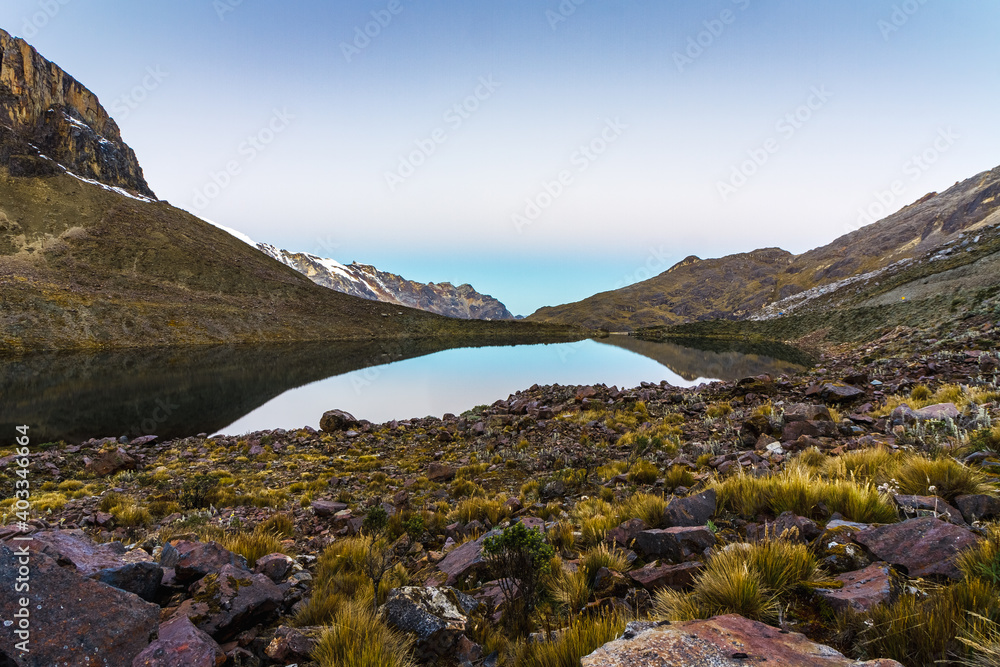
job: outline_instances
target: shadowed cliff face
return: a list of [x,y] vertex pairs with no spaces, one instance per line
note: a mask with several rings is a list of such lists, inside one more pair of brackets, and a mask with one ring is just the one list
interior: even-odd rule
[[[110,186],[123,188],[150,198],[156,198],[145,180],[134,152],[122,140],[118,126],[102,106],[94,94],[55,64],[45,59],[30,45],[0,29],[0,124],[5,125],[23,142],[22,146],[30,157],[44,154],[78,176],[93,179]],[[18,152],[7,149],[7,158]],[[14,164],[20,166],[24,163],[15,159]]]

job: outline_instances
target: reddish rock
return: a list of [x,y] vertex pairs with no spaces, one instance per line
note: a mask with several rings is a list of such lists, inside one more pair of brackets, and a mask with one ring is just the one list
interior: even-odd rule
[[835,611],[840,612],[849,609],[860,612],[866,611],[879,604],[890,604],[895,600],[901,588],[901,582],[893,573],[890,566],[883,562],[873,564],[861,570],[841,574],[834,579],[844,584],[840,589],[819,589],[815,593],[830,605]]
[[187,617],[180,615],[160,625],[158,638],[137,656],[132,663],[132,667],[220,667],[226,662],[226,656],[220,647],[209,635],[195,627]]
[[934,420],[957,419],[961,414],[956,405],[952,403],[942,403],[925,407],[914,411],[914,414],[919,421]]
[[697,555],[702,555],[707,548],[714,545],[716,541],[713,533],[704,527],[671,527],[673,528],[648,530],[640,532],[635,540],[635,549],[649,558],[661,558],[674,562],[681,562]]
[[95,455],[93,459],[88,459],[85,464],[85,470],[100,477],[105,477],[124,470],[135,470],[138,466],[137,461],[124,450],[119,447],[118,449],[102,452]]
[[686,527],[705,526],[710,519],[715,515],[717,507],[717,494],[715,489],[710,489],[696,495],[671,500],[664,513],[665,525],[669,527]]
[[487,536],[500,534],[498,531],[490,531],[479,538],[465,543],[449,552],[445,558],[438,565],[438,569],[446,575],[445,584],[450,586],[484,569],[485,563],[482,553],[482,545]]
[[785,407],[783,415],[786,423],[805,421],[832,421],[832,417],[827,407],[822,405],[802,404],[791,404]]
[[254,574],[227,564],[218,573],[205,576],[192,589],[193,597],[183,602],[175,614],[189,617],[197,627],[221,642],[234,638],[243,630],[265,620],[277,610],[283,599],[283,591],[263,574]]
[[320,427],[323,432],[331,433],[339,431],[345,431],[360,426],[360,422],[351,414],[340,410],[332,410],[324,413],[321,418],[320,423]]
[[661,565],[655,562],[636,570],[631,571],[627,574],[634,582],[651,592],[661,588],[667,587],[679,590],[689,588],[697,575],[704,567],[703,563],[693,561],[677,564]]
[[430,481],[441,482],[448,482],[455,478],[457,471],[454,467],[437,462],[432,462],[429,466],[427,476]]
[[[157,632],[160,608],[134,595],[82,576],[71,568],[61,567],[52,559],[39,552],[30,555],[30,591],[16,592],[12,584],[18,576],[19,556],[4,544],[0,549],[0,585],[0,619],[12,620],[21,608],[21,598],[27,598],[30,615],[30,652],[27,659],[17,664],[27,667],[51,667],[57,665],[72,665],[76,667],[105,667],[109,665],[131,665],[133,660],[150,642]],[[19,630],[16,624],[0,624],[0,656],[9,651],[16,656],[13,647],[23,640],[16,634]]]
[[262,557],[258,559],[254,569],[255,573],[263,574],[276,583],[279,583],[285,579],[291,571],[295,561],[290,557],[281,553],[273,553]]
[[581,660],[581,667],[739,667],[762,664],[786,667],[903,667],[892,659],[856,662],[830,647],[812,642],[802,634],[789,632],[735,615],[724,615],[709,619],[674,623],[630,622],[621,638],[606,644]]
[[906,568],[906,573],[912,577],[942,576],[957,580],[963,577],[955,564],[955,558],[961,551],[977,542],[979,538],[968,529],[931,517],[924,517],[859,531],[853,538],[878,558],[892,564]]
[[650,528],[642,519],[634,518],[623,522],[616,527],[609,530],[606,537],[608,542],[623,548],[629,548],[632,542],[639,533]]
[[830,437],[837,437],[838,433],[836,425],[829,421],[799,421],[786,424],[782,432],[781,438],[782,442],[795,442],[804,435],[811,438]]
[[322,517],[327,517],[332,516],[344,510],[348,509],[348,505],[344,503],[326,500],[315,500],[311,502],[311,506],[317,516]]
[[584,399],[592,398],[597,395],[597,391],[594,387],[590,386],[581,386],[576,392],[574,397],[576,402],[583,402]]
[[954,502],[966,521],[970,522],[977,521],[990,521],[1000,517],[1000,497],[984,494],[972,494],[970,495],[963,495],[956,497]]
[[184,584],[194,582],[209,574],[220,572],[224,566],[230,565],[242,570],[247,570],[246,560],[241,556],[231,552],[214,541],[205,542],[181,541],[170,542],[177,552],[177,558],[174,567],[176,580]]
[[[148,553],[139,548],[128,552],[120,542],[96,544],[81,530],[38,531],[33,536],[33,541],[26,543],[30,549],[38,551],[54,559],[59,565],[73,568],[80,574],[137,595],[148,601],[155,601],[163,575],[163,568],[156,564]],[[7,545],[13,547],[17,544],[12,542]]]
[[284,664],[309,661],[316,647],[322,628],[292,628],[285,626],[279,626],[273,639],[264,651],[267,656],[280,664]]
[[914,518],[924,516],[937,516],[957,525],[967,525],[961,513],[941,498],[934,496],[902,495],[896,493],[893,498],[898,507],[907,518]]

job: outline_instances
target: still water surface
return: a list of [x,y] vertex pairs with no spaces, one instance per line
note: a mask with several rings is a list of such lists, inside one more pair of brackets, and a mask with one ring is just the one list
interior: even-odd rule
[[690,386],[717,379],[730,380],[765,373],[794,373],[807,358],[789,347],[760,350],[706,349],[613,336],[603,339],[563,343],[451,348],[434,341],[300,344],[286,346],[182,348],[88,354],[46,354],[0,363],[0,433],[13,432],[13,424],[30,424],[34,442],[61,440],[73,442],[95,437],[154,434],[166,438],[206,433],[240,434],[263,429],[317,426],[323,411],[338,408],[373,422],[462,412],[482,404],[488,404],[534,384],[635,386],[644,381]]

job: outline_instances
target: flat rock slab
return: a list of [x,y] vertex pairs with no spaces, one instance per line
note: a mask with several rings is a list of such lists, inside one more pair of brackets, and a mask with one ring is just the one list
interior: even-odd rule
[[451,551],[438,565],[438,569],[446,575],[445,584],[450,586],[484,568],[485,563],[482,551],[482,546],[485,539],[492,535],[498,535],[499,531],[493,530],[477,539],[463,544]]
[[955,558],[963,550],[976,543],[980,538],[968,529],[931,517],[923,517],[860,531],[854,536],[854,540],[880,559],[905,568],[908,575],[914,577],[941,576],[960,581],[962,575],[955,564]]
[[745,667],[762,664],[786,667],[902,667],[900,663],[890,660],[854,661],[830,647],[812,642],[802,634],[785,632],[773,627],[735,615],[726,615],[704,620],[662,624],[645,622],[631,622],[622,637],[603,646],[581,660],[581,667],[666,667],[674,665],[688,667]]
[[879,604],[891,603],[898,594],[901,587],[899,580],[892,572],[891,567],[884,562],[873,564],[861,570],[842,574],[834,578],[844,585],[839,589],[821,589],[816,591],[817,595],[828,603],[835,611],[840,612],[849,609],[860,612],[866,611]]
[[[45,554],[55,560],[60,566],[72,568],[83,576],[98,580],[111,586],[138,595],[148,601],[155,601],[163,575],[163,568],[155,563],[150,555],[141,549],[128,550],[119,542],[96,544],[80,529],[66,530],[40,531],[35,533],[31,542],[25,542],[31,550]],[[13,541],[7,546],[15,546]]]
[[21,639],[14,634],[17,626],[0,625],[0,653],[15,657],[18,667],[52,667],[58,665],[71,665],[75,667],[107,667],[111,665],[131,665],[133,660],[155,637],[159,623],[160,608],[132,594],[85,577],[68,567],[61,567],[52,559],[40,553],[30,554],[30,592],[15,593],[13,583],[18,576],[19,558],[7,545],[0,547],[0,606],[0,619],[11,620],[20,608],[20,597],[27,597],[30,601],[30,652],[24,655],[13,648]]

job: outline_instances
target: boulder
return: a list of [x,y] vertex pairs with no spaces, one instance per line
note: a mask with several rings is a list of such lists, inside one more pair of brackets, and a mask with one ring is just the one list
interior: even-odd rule
[[629,579],[621,573],[602,566],[595,574],[592,589],[596,598],[617,597],[623,597],[631,587]]
[[677,564],[666,564],[662,565],[657,562],[651,563],[639,569],[628,572],[628,577],[648,591],[652,592],[661,588],[671,588],[679,590],[689,588],[693,583],[696,576],[705,566],[699,562],[694,561]]
[[193,597],[183,602],[176,612],[177,616],[187,616],[199,628],[221,642],[228,641],[247,628],[264,621],[277,610],[283,599],[283,591],[263,574],[254,574],[226,563],[219,572],[207,575],[195,584],[192,590]]
[[876,557],[894,565],[905,568],[908,576],[916,578],[935,575],[957,580],[963,578],[955,563],[955,558],[961,551],[977,542],[979,538],[968,529],[931,517],[924,517],[859,531],[854,537],[855,541],[863,546]]
[[316,515],[320,517],[328,517],[336,515],[337,513],[348,509],[348,505],[344,503],[326,500],[315,500],[311,502],[311,506]]
[[120,542],[96,544],[80,529],[67,530],[41,531],[35,533],[31,542],[27,543],[30,549],[39,551],[52,558],[61,566],[73,568],[80,574],[137,595],[148,601],[155,601],[163,575],[163,568],[155,563],[150,555],[142,549],[127,551]]
[[639,533],[650,528],[642,519],[634,518],[623,522],[616,527],[609,530],[606,536],[606,540],[613,545],[625,548],[629,548],[632,542]]
[[455,478],[457,473],[457,469],[449,465],[437,462],[432,462],[429,466],[427,474],[427,478],[431,481],[440,482],[448,482]]
[[479,572],[485,568],[485,562],[482,552],[482,545],[487,536],[500,534],[495,530],[487,533],[475,540],[469,541],[450,551],[444,559],[438,564],[438,568],[446,577],[444,583],[449,587],[471,575]]
[[295,562],[291,557],[281,553],[274,553],[263,556],[257,560],[254,570],[255,573],[263,574],[276,583],[282,582],[288,575],[291,571]]
[[805,421],[832,421],[832,417],[827,407],[822,405],[802,404],[790,404],[784,408],[784,419],[786,423]]
[[104,667],[108,665],[131,665],[133,660],[155,637],[159,621],[160,608],[134,595],[83,576],[70,567],[61,567],[51,558],[41,553],[30,553],[30,591],[16,593],[12,584],[18,576],[20,553],[3,544],[0,548],[0,585],[0,618],[12,620],[21,608],[21,598],[27,598],[30,616],[29,639],[30,653],[23,657],[12,648],[24,639],[16,634],[20,630],[16,624],[0,624],[0,655],[9,651],[18,657],[20,667],[51,667],[55,665],[72,665],[76,667]]
[[714,534],[705,527],[673,527],[672,528],[647,530],[639,533],[635,540],[635,549],[648,558],[661,558],[675,563],[687,560],[693,556],[704,554],[705,550],[717,543]]
[[942,498],[935,496],[925,496],[893,494],[893,500],[906,517],[911,518],[926,516],[934,516],[942,518],[957,525],[967,525],[961,513]]
[[194,582],[209,574],[220,572],[224,566],[229,565],[245,571],[248,567],[245,558],[229,551],[214,541],[206,542],[175,541],[170,544],[177,550],[177,558],[174,566],[175,576],[178,582],[185,584]]
[[132,667],[220,667],[226,662],[226,656],[220,647],[209,635],[195,627],[187,617],[181,615],[159,625],[159,637],[139,654],[131,663]]
[[797,421],[786,424],[782,431],[781,442],[794,442],[805,435],[810,438],[831,437],[837,437],[839,433],[835,424],[830,421]]
[[888,564],[880,561],[861,570],[844,573],[834,578],[844,585],[838,589],[817,589],[816,594],[830,605],[834,611],[841,612],[849,609],[859,612],[864,612],[879,604],[889,604],[893,602],[902,588],[902,583]]
[[136,459],[131,456],[122,448],[98,453],[91,459],[86,459],[85,466],[85,470],[100,477],[105,477],[124,470],[135,470],[138,466]]
[[790,511],[785,511],[772,522],[761,524],[747,524],[746,529],[746,536],[748,541],[759,541],[780,538],[798,542],[808,542],[813,540],[822,533],[817,523],[810,519],[796,515]]
[[865,391],[856,387],[847,384],[839,383],[825,383],[820,387],[819,394],[822,398],[830,402],[847,402],[861,398],[865,396]]
[[323,629],[319,627],[297,628],[292,628],[285,626],[279,626],[276,631],[274,637],[265,650],[265,654],[279,664],[285,664],[303,662],[308,662],[315,649]]
[[951,403],[942,403],[925,407],[914,411],[915,416],[919,421],[957,419],[961,413],[955,404]]
[[717,507],[717,493],[715,489],[710,489],[699,494],[671,500],[664,512],[665,525],[669,527],[686,527],[705,526],[710,519],[715,515]]
[[320,429],[324,432],[331,433],[339,431],[346,431],[360,426],[360,422],[351,414],[340,410],[332,410],[324,413],[321,418],[320,423]]
[[474,599],[452,588],[446,587],[431,587],[409,586],[391,590],[381,612],[387,624],[415,637],[418,658],[426,661],[452,654],[464,634],[469,614],[479,605]]
[[966,521],[970,523],[976,521],[990,521],[1000,517],[1000,497],[986,494],[972,494],[970,495],[962,495],[955,498],[955,504]]
[[760,664],[775,664],[784,667],[903,667],[893,660],[875,660],[867,662],[856,662],[830,647],[813,642],[800,633],[789,632],[735,615],[730,614],[709,619],[675,623],[665,622],[630,622],[621,638],[608,643],[581,659],[581,667],[664,667],[670,665],[689,667],[743,667]]

